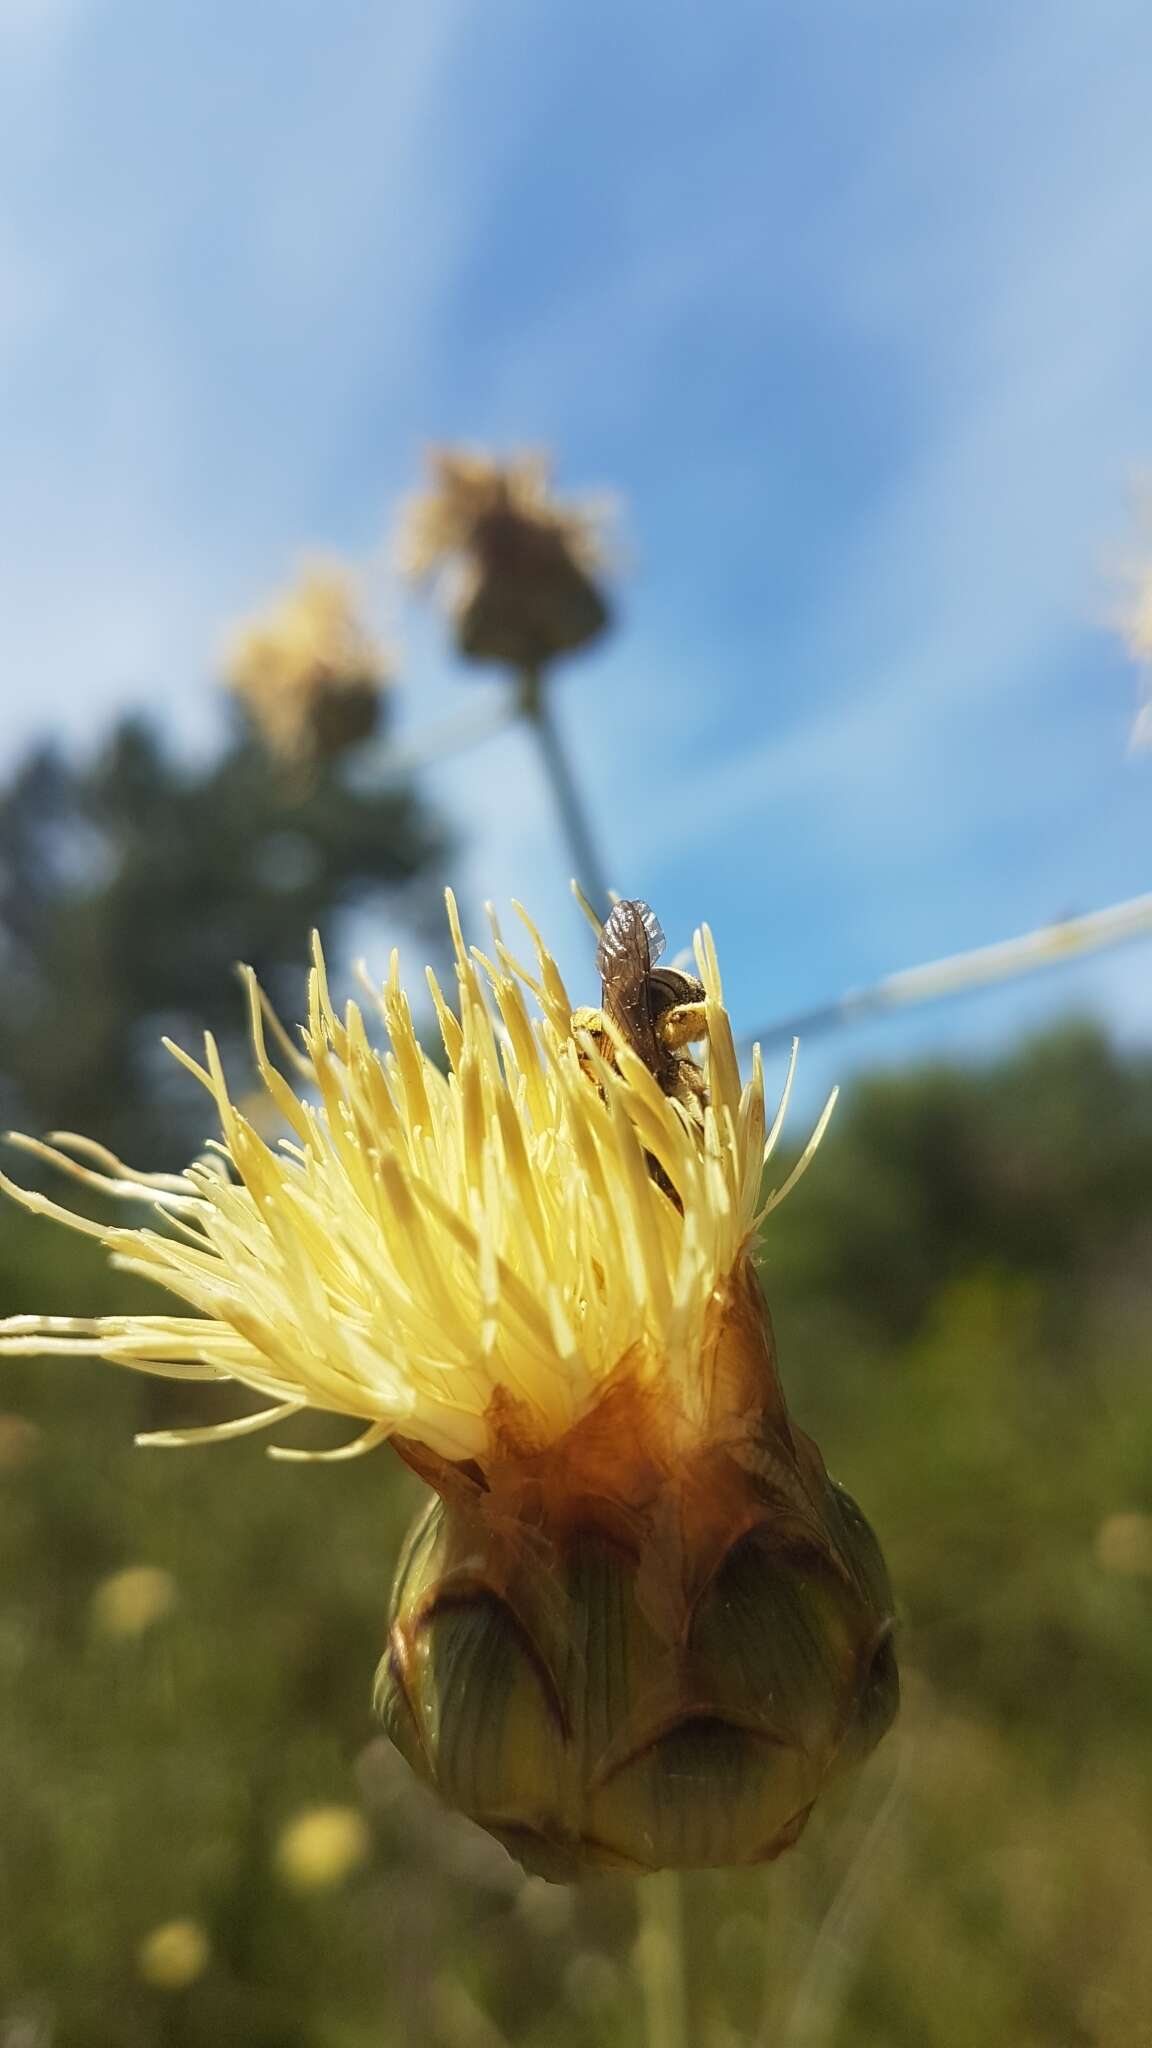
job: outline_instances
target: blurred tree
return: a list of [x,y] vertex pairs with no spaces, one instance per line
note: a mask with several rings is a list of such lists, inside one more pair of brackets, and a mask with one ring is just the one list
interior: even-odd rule
[[298,1016],[311,929],[382,896],[407,926],[429,923],[437,892],[430,877],[446,852],[442,830],[410,788],[351,786],[338,759],[317,761],[306,773],[275,756],[246,728],[207,766],[179,760],[147,721],[121,721],[92,760],[75,765],[50,746],[31,753],[0,793],[0,966],[7,996],[0,1016],[0,1095],[5,1123],[32,1131],[64,1127],[91,1134],[142,1168],[183,1163],[207,1134],[204,1107],[157,1043],[163,1030],[193,1047],[205,1027],[216,1033],[226,1054],[244,1035],[243,1005],[233,970],[239,960],[253,965],[275,1006]]
[[1074,1018],[980,1070],[932,1064],[902,1072],[877,1074],[855,1084],[805,1185],[804,1199],[774,1212],[764,1245],[770,1297],[804,1314],[843,1316],[883,1345],[916,1334],[932,1311],[940,1290],[970,1271],[990,1268],[1032,1274],[1049,1288],[1055,1314],[1066,1316],[1083,1297],[1086,1276],[1146,1268],[1152,1236],[1152,1058],[1120,1050],[1093,1022]]

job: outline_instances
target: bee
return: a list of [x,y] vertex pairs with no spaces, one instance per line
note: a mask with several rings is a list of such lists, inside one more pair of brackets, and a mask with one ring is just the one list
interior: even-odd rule
[[656,965],[665,949],[664,932],[649,905],[637,899],[616,902],[601,932],[595,961],[602,980],[602,1011],[579,1010],[573,1020],[576,1029],[588,1032],[609,1064],[616,1065],[615,1046],[624,1042],[643,1062],[665,1094],[679,1101],[699,1118],[708,1099],[703,1074],[684,1048],[706,1036],[705,988],[696,977],[677,968]]

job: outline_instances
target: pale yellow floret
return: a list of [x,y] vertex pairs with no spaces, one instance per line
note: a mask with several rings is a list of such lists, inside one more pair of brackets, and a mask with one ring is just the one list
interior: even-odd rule
[[[816,1148],[832,1103],[789,1179],[763,1202],[762,1169],[780,1134],[793,1074],[795,1048],[779,1110],[767,1133],[759,1050],[742,1084],[713,941],[706,927],[694,943],[706,1003],[706,1107],[701,1124],[623,1047],[614,1071],[578,1031],[558,968],[523,911],[536,956],[531,969],[514,959],[493,919],[491,957],[466,946],[453,898],[447,897],[459,988],[455,1010],[429,976],[449,1066],[442,1072],[420,1045],[394,954],[388,979],[374,994],[388,1038],[385,1051],[372,1046],[357,1003],[336,1014],[317,941],[300,1052],[288,1046],[309,1090],[300,1097],[269,1059],[266,1028],[287,1044],[249,975],[250,1028],[261,1083],[287,1134],[271,1146],[232,1100],[210,1036],[202,1065],[174,1045],[170,1050],[212,1097],[221,1127],[214,1151],[179,1175],[136,1175],[103,1147],[69,1133],[19,1143],[86,1184],[159,1211],[154,1227],[106,1228],[0,1176],[0,1185],[26,1208],[104,1240],[115,1264],[164,1285],[196,1313],[83,1319],[21,1316],[0,1324],[0,1353],[89,1353],[137,1370],[192,1380],[237,1379],[267,1404],[236,1421],[141,1438],[160,1445],[229,1438],[276,1423],[309,1406],[363,1420],[367,1429],[327,1457],[353,1456],[397,1432],[452,1460],[483,1455],[497,1409],[514,1398],[541,1442],[553,1441],[585,1413],[622,1362],[641,1378],[660,1378],[687,1427],[700,1420],[707,1393],[702,1365],[711,1308],[764,1214],[786,1194]],[[657,1160],[682,1207],[656,1181],[646,1154]]]

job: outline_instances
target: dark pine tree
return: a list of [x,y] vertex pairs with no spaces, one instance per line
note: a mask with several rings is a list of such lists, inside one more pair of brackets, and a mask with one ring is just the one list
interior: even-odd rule
[[282,764],[245,728],[207,766],[182,760],[148,722],[128,717],[89,760],[76,764],[48,745],[27,757],[0,793],[0,960],[6,996],[0,1012],[0,1115],[6,1125],[34,1132],[66,1128],[98,1138],[139,1168],[180,1165],[201,1146],[212,1119],[158,1042],[165,1031],[194,1050],[205,1027],[235,1056],[246,1029],[235,964],[250,963],[278,1010],[292,1021],[301,1013],[311,930],[347,912],[379,906],[385,938],[390,914],[409,927],[430,925],[447,844],[442,829],[411,787],[350,781],[342,759],[319,763],[306,774]]

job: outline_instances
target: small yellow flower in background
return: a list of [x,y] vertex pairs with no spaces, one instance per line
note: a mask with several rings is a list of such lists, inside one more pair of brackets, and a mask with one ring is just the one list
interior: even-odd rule
[[601,635],[610,620],[602,583],[607,564],[605,507],[559,502],[552,494],[550,460],[540,452],[527,452],[501,460],[479,451],[442,448],[431,453],[432,485],[409,501],[401,517],[398,552],[401,569],[412,581],[436,581],[453,625],[458,650],[466,659],[507,664],[524,676],[534,676],[560,654],[573,652]]
[[1152,1516],[1137,1511],[1116,1512],[1103,1520],[1096,1533],[1094,1548],[1096,1563],[1102,1571],[1112,1575],[1132,1577],[1152,1577]]
[[288,1888],[301,1892],[321,1891],[338,1887],[367,1862],[371,1851],[371,1835],[363,1816],[351,1806],[321,1805],[303,1810],[280,1832],[275,1849],[275,1865],[280,1879]]
[[102,1580],[95,1589],[91,1601],[91,1617],[97,1633],[110,1638],[132,1638],[142,1634],[172,1611],[177,1599],[176,1581],[165,1569],[137,1564],[120,1570]]
[[274,1448],[280,1458],[356,1456],[387,1439],[437,1493],[411,1533],[395,1583],[390,1643],[378,1677],[377,1702],[389,1734],[415,1770],[543,1876],[567,1879],[589,1865],[631,1869],[762,1861],[795,1841],[824,1779],[874,1746],[896,1711],[891,1599],[881,1554],[862,1514],[788,1416],[751,1251],[757,1228],[805,1170],[828,1116],[781,1185],[765,1196],[762,1173],[781,1131],[792,1074],[769,1130],[759,1055],[742,1081],[711,934],[696,934],[698,981],[669,969],[641,975],[631,999],[650,1008],[651,1054],[643,1058],[607,1015],[574,1009],[551,954],[526,916],[531,965],[509,950],[494,919],[488,951],[469,948],[449,896],[458,990],[454,1008],[429,974],[448,1067],[442,1072],[419,1044],[396,958],[376,1001],[390,1046],[376,1051],[357,1003],[335,1010],[318,944],[298,1067],[310,1094],[298,1097],[267,1055],[261,996],[249,977],[250,1022],[260,1078],[289,1135],[273,1146],[235,1106],[211,1038],[202,1064],[170,1048],[211,1096],[222,1129],[218,1152],[177,1175],[135,1175],[99,1145],[70,1134],[20,1144],[85,1183],[160,1212],[154,1226],[107,1228],[0,1178],[23,1206],[104,1240],[116,1265],[162,1283],[197,1313],[84,1319],[15,1317],[0,1325],[0,1353],[82,1353],[175,1378],[242,1381],[263,1398],[249,1417],[139,1438],[165,1446],[236,1437],[317,1407],[358,1420],[363,1428],[335,1452]]
[[305,565],[296,583],[263,615],[238,631],[225,658],[225,678],[270,750],[286,761],[304,764],[333,757],[370,736],[378,723],[381,691],[389,676],[384,653],[360,619],[351,577],[339,564],[317,561]]
[[206,1932],[195,1920],[184,1918],[170,1921],[156,1927],[141,1942],[137,1951],[137,1968],[140,1979],[153,1988],[175,1992],[187,1989],[203,1975],[209,1965],[211,1952]]

